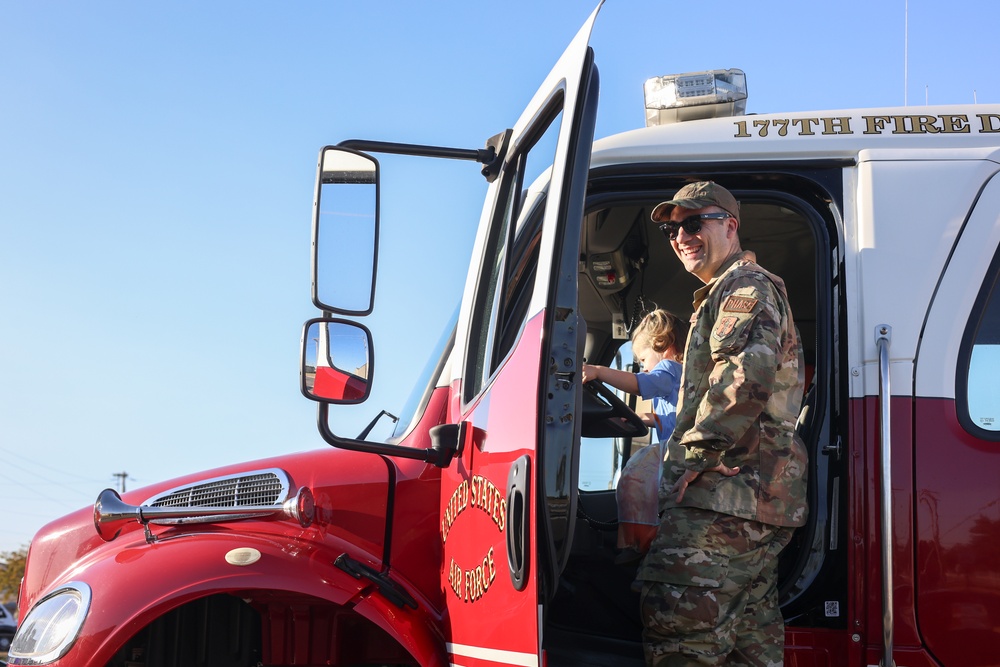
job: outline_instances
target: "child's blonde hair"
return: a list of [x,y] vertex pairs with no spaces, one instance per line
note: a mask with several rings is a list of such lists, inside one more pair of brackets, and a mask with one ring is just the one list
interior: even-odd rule
[[633,332],[632,339],[633,349],[637,346],[649,346],[654,352],[662,353],[671,348],[677,352],[678,361],[683,357],[684,345],[688,331],[688,324],[675,315],[663,309],[657,309],[644,316]]

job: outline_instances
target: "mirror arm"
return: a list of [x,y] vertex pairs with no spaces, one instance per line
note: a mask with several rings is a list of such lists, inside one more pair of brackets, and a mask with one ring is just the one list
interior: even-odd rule
[[448,467],[454,451],[446,449],[420,449],[391,444],[362,441],[338,436],[329,429],[328,419],[329,405],[321,402],[318,409],[317,420],[318,430],[325,441],[335,447],[352,451],[419,460],[441,467]]
[[500,163],[506,153],[509,140],[512,134],[512,130],[507,130],[488,139],[485,149],[467,149],[355,139],[340,142],[337,147],[361,151],[438,158],[454,159],[474,161],[483,164],[482,173],[490,183],[494,180],[499,172]]
[[391,142],[387,142],[364,140],[347,140],[337,144],[337,147],[372,152],[453,159],[468,160],[487,163],[494,159],[494,149],[490,147],[483,149],[465,149]]
[[365,428],[355,439],[358,440],[364,440],[378,422],[382,416],[388,416],[392,421],[394,423],[398,422],[399,418],[386,410],[383,409],[373,418]]
[[466,422],[459,424],[442,424],[432,427],[429,431],[432,444],[431,450],[437,453],[437,460],[434,464],[443,468],[448,466],[456,453],[461,450],[461,444],[466,436]]
[[483,162],[485,165],[481,172],[488,182],[492,183],[498,176],[509,146],[509,142],[512,135],[512,130],[508,129],[492,137],[487,142],[487,149],[491,150],[493,156],[491,160]]

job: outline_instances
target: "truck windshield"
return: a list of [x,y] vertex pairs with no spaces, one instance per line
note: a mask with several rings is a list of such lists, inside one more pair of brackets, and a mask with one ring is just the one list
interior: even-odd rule
[[402,439],[410,430],[424,410],[446,366],[454,344],[460,306],[456,305],[431,353],[425,366],[418,377],[411,392],[400,414],[394,430],[390,437],[388,442],[395,442]]

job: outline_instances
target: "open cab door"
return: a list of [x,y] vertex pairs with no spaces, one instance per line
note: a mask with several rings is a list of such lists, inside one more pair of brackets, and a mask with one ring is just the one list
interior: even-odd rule
[[[318,163],[313,232],[313,302],[325,315],[306,323],[302,339],[301,391],[319,404],[318,424],[322,438],[335,447],[402,459],[416,459],[440,468],[441,589],[444,593],[444,634],[450,664],[541,665],[541,623],[569,554],[576,509],[581,402],[579,373],[586,326],[578,312],[578,262],[585,193],[597,111],[598,81],[589,40],[599,3],[511,129],[490,138],[482,150],[352,140],[322,149]],[[332,432],[327,406],[363,402],[370,393],[374,358],[371,335],[361,323],[335,316],[366,317],[373,309],[379,237],[380,164],[370,153],[476,161],[489,184],[470,264],[451,355],[451,395],[447,421],[410,443],[373,442]]]
[[454,438],[455,456],[442,472],[441,529],[449,659],[452,664],[541,665],[541,624],[547,599],[551,596],[568,554],[575,511],[580,424],[580,344],[587,329],[577,310],[577,267],[584,197],[597,109],[598,82],[588,38],[601,5],[597,6],[515,124],[500,141],[503,159],[490,186],[478,230],[458,323],[453,365],[452,425],[443,437]]

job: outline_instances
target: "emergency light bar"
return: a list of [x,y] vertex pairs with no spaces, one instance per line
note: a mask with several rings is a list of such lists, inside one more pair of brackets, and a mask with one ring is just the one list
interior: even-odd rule
[[726,69],[653,77],[644,82],[644,95],[647,127],[689,120],[740,115],[745,113],[747,93],[745,72],[738,69]]

